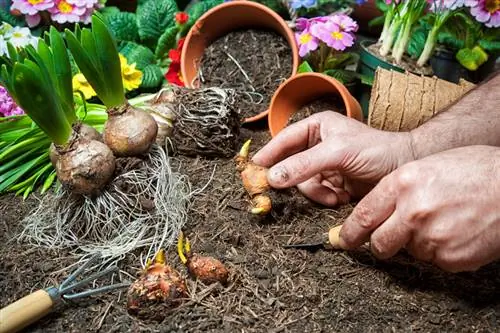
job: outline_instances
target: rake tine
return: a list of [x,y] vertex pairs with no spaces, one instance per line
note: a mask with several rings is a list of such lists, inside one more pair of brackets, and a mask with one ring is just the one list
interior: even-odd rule
[[101,277],[116,271],[118,270],[118,266],[113,266],[101,271],[96,273],[73,284],[68,286],[63,289],[60,289],[60,294],[64,294],[69,291],[73,290],[90,282],[96,280]]
[[75,280],[78,275],[79,275],[92,264],[97,260],[100,258],[100,254],[96,253],[85,263],[73,272],[67,279],[63,281],[59,287],[59,291],[65,289],[67,285]]
[[109,291],[121,288],[129,287],[131,283],[122,283],[118,284],[114,284],[109,286],[105,286],[100,288],[89,290],[78,293],[66,295],[63,295],[63,298],[69,300],[91,296],[99,293],[103,293]]

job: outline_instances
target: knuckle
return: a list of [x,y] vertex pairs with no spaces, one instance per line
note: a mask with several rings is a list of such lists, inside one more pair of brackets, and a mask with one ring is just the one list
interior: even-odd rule
[[364,229],[373,229],[375,222],[374,217],[373,219],[374,213],[373,209],[368,207],[364,205],[358,204],[355,209],[355,214],[353,214],[353,218],[355,221],[357,225]]
[[397,172],[396,177],[396,183],[397,187],[403,190],[413,187],[417,181],[419,177],[419,168],[416,164],[412,163],[409,163],[403,167]]

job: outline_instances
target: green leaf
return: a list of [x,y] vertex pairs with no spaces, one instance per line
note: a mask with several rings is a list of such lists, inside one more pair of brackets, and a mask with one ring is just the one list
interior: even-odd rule
[[104,16],[110,29],[117,41],[128,41],[139,42],[139,32],[138,30],[136,14],[127,12],[119,12]]
[[139,44],[131,42],[120,42],[119,52],[127,59],[128,63],[136,63],[136,67],[140,70],[142,70],[149,65],[156,63],[155,55],[150,49]]
[[157,88],[163,83],[164,77],[162,69],[157,65],[152,64],[146,67],[142,70],[143,74],[142,82],[140,87],[146,89]]
[[479,41],[479,46],[485,50],[493,53],[500,52],[500,41],[482,40]]
[[121,67],[116,42],[113,38],[110,31],[103,20],[102,16],[95,14],[92,17],[92,32],[94,36],[97,54],[102,69],[102,73],[106,79],[105,78],[106,87],[108,92],[107,96],[98,96],[108,108],[119,106],[125,102],[125,96],[121,72]]
[[410,38],[410,40],[408,44],[407,51],[410,56],[416,58],[421,54],[424,48],[429,32],[429,30],[421,26],[417,27],[419,28],[414,29],[414,30]]
[[373,19],[368,22],[368,26],[371,28],[381,26],[383,26],[385,21],[385,17],[384,16],[380,16]]
[[189,18],[188,22],[185,24],[182,30],[182,35],[185,35],[198,19],[206,12],[212,8],[223,3],[223,0],[206,0],[204,1],[200,1],[191,6],[187,11]]
[[48,154],[48,152],[43,155],[39,156],[27,163],[0,176],[0,193],[6,191],[10,186],[14,184],[19,180],[26,174],[38,166],[42,163],[46,161]]
[[303,61],[298,68],[297,72],[299,73],[303,73],[314,72],[313,68],[310,65],[307,61]]
[[119,13],[121,12],[119,8],[115,6],[105,6],[104,8],[100,9],[100,12],[103,16],[107,18],[109,16],[114,14]]
[[374,76],[372,76],[359,74],[357,75],[361,82],[361,83],[369,86],[373,86],[374,78]]
[[333,70],[328,70],[323,73],[336,79],[343,84],[351,83],[351,82],[355,81],[357,77],[357,73],[356,72],[340,69],[331,69]]
[[342,69],[352,64],[356,64],[359,59],[359,57],[357,54],[348,52],[344,52],[344,53],[335,54],[328,57],[325,62],[325,70],[334,69]]
[[0,22],[5,22],[13,26],[25,26],[25,20],[21,17],[17,17],[11,14],[10,11],[10,7],[12,3],[13,2],[9,0],[7,1],[0,2]]
[[74,104],[72,84],[72,71],[67,50],[66,45],[60,33],[52,26],[50,29],[50,46],[52,51],[55,76],[55,83],[62,103],[65,109],[65,112],[69,122],[72,123],[76,120],[76,115],[74,111]]
[[63,111],[58,104],[53,90],[49,87],[43,84],[44,80],[42,72],[38,68],[33,68],[27,64],[16,63],[14,67],[14,80],[13,85],[15,93],[20,104],[19,104],[35,123],[57,144],[65,144],[69,138],[71,131],[71,127],[67,120]]
[[139,5],[137,11],[137,23],[139,30],[139,35],[144,44],[150,48],[155,49],[158,40],[165,30],[175,25],[175,14],[178,10],[175,0],[149,0],[143,4]]
[[42,195],[48,191],[54,182],[56,177],[56,174],[55,169],[46,179],[43,184],[41,192]]
[[466,68],[471,71],[475,71],[483,64],[489,59],[487,53],[478,46],[471,49],[465,48],[458,51],[456,55],[456,59],[460,62],[460,64]]
[[162,35],[159,39],[158,42],[155,52],[155,55],[157,59],[163,59],[168,56],[168,51],[176,47],[177,42],[176,37],[178,32],[178,28],[174,26],[167,29]]

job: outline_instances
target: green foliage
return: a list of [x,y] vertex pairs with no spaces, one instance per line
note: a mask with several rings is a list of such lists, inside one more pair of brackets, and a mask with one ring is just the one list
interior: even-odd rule
[[136,17],[136,14],[127,12],[117,12],[105,16],[108,26],[112,32],[117,41],[126,41],[139,42],[139,34]]
[[481,47],[477,46],[471,49],[467,48],[462,49],[457,52],[456,57],[460,64],[469,70],[474,71],[476,70],[483,64],[488,60],[488,55]]
[[100,13],[105,17],[107,18],[110,15],[116,14],[121,12],[119,8],[114,6],[105,6],[104,8],[100,9]]
[[77,28],[74,33],[66,29],[66,39],[75,61],[81,71],[95,91],[101,101],[109,108],[123,104],[125,101],[125,95],[122,81],[121,70],[117,46],[111,32],[105,23],[103,15],[95,14],[92,17],[92,30]]
[[161,36],[158,41],[155,52],[156,59],[162,60],[168,56],[168,51],[176,47],[177,43],[177,35],[179,31],[177,27],[174,26],[167,29]]
[[337,69],[342,69],[350,65],[356,64],[359,60],[359,56],[355,53],[347,52],[343,52],[345,53],[340,53],[328,56],[326,59],[324,66],[324,70]]
[[303,61],[298,68],[297,72],[299,73],[303,73],[314,72],[313,68],[311,66],[307,61]]
[[26,26],[25,21],[22,17],[18,17],[14,16],[10,13],[10,9],[12,2],[13,1],[8,0],[0,2],[0,22],[5,22],[13,26]]
[[146,67],[151,64],[155,64],[156,62],[155,56],[153,52],[148,48],[139,44],[131,42],[120,42],[119,52],[127,59],[129,63],[136,63],[136,68],[142,71]]
[[150,89],[159,87],[163,82],[164,78],[163,72],[162,69],[157,65],[153,64],[146,67],[142,70],[143,74],[143,80],[142,78],[141,88],[146,89]]
[[282,1],[278,0],[254,0],[254,1],[262,4],[270,8],[281,15],[285,15],[287,12],[286,8],[283,5]]
[[414,29],[407,47],[407,53],[412,57],[417,58],[422,52],[424,48],[429,31],[427,28],[421,25],[415,29]]
[[336,79],[343,84],[346,84],[354,82],[357,78],[357,74],[356,72],[340,69],[332,69],[324,72],[324,75],[325,74],[332,77]]
[[178,10],[175,0],[149,0],[138,6],[137,13],[137,24],[139,28],[139,35],[143,43],[150,48],[154,50],[158,40],[165,30],[175,25],[175,14]]
[[192,5],[192,6],[187,9],[187,14],[189,15],[189,19],[185,26],[183,27],[182,34],[186,34],[189,30],[200,17],[206,12],[212,8],[218,5],[223,3],[223,0],[202,0]]
[[483,34],[480,40],[479,41],[479,45],[485,50],[492,53],[496,53],[500,52],[500,28],[492,28],[490,29],[486,29]]

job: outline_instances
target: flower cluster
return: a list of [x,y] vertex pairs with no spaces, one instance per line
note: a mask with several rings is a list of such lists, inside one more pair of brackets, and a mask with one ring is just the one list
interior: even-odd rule
[[91,22],[90,21],[92,13],[97,9],[102,7],[102,1],[98,0],[12,0],[11,12],[24,14],[28,26],[33,27],[38,25],[41,20],[41,12],[48,12],[52,20],[59,23],[76,23],[81,22],[86,24]]
[[28,45],[32,45],[36,47],[38,43],[38,38],[33,36],[28,28],[17,27],[13,27],[7,23],[3,22],[0,26],[0,56],[7,55],[8,57],[7,46],[8,43],[17,48],[21,48]]
[[477,21],[485,24],[487,27],[494,28],[500,27],[500,1],[496,0],[465,0],[465,5],[470,8],[471,15],[474,16]]
[[[181,72],[181,54],[185,39],[178,36],[177,49],[172,49],[168,52],[168,56],[170,63],[168,70],[165,75],[165,79],[171,84],[179,86],[185,86],[183,78]],[[189,21],[189,15],[184,12],[178,12],[175,16],[176,25],[180,28],[184,25]]]
[[[122,80],[125,91],[131,91],[138,88],[141,85],[142,81],[143,74],[140,70],[136,69],[136,63],[128,64],[127,59],[121,54],[119,54],[121,68]],[[96,93],[85,77],[82,73],[78,73],[72,78],[73,91],[79,91],[83,94],[85,99],[89,99],[92,97],[96,96]]]
[[358,26],[356,22],[348,16],[344,14],[336,14],[331,16],[325,16],[308,19],[302,18],[297,19],[296,26],[297,31],[295,35],[299,48],[299,54],[302,58],[307,56],[311,51],[315,51],[322,42],[331,48],[338,51],[343,51],[354,44],[355,38],[354,34],[357,30]]
[[182,48],[184,44],[184,38],[181,38],[178,42],[177,48],[169,51],[168,55],[171,62],[169,66],[168,70],[165,75],[166,80],[171,84],[179,86],[185,86],[183,78],[181,72],[181,58]]
[[16,115],[20,115],[24,114],[23,110],[18,106],[9,94],[7,90],[2,86],[0,86],[0,117],[7,117]]

